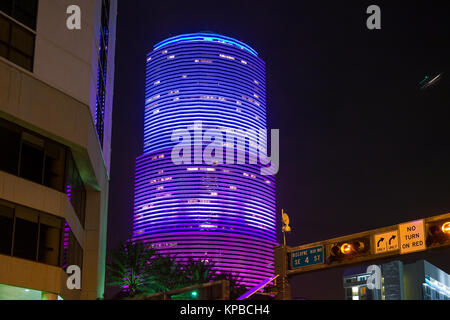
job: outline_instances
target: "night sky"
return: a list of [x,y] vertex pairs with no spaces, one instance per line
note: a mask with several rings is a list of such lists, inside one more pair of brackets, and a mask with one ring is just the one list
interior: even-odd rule
[[[144,97],[145,55],[152,50],[154,44],[168,37],[189,32],[211,31],[238,39],[252,46],[266,63],[268,128],[280,129],[280,170],[277,176],[277,214],[284,208],[290,216],[293,231],[287,237],[288,245],[297,245],[391,225],[450,211],[450,153],[449,149],[450,63],[450,4],[425,1],[231,1],[134,1],[119,1],[117,30],[111,176],[108,233],[108,248],[130,237],[132,227],[134,172],[135,157],[142,154]],[[292,296],[313,299],[343,299],[342,275],[344,267],[295,277],[292,281]],[[426,259],[450,274],[450,249],[440,251],[400,256],[404,262]],[[367,30],[366,25],[366,7],[375,3],[381,7],[381,30]],[[419,90],[419,82],[427,75],[432,77],[444,71],[441,82],[427,90]]]

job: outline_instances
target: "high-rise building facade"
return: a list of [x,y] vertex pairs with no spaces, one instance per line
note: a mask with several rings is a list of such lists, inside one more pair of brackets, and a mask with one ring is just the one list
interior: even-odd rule
[[346,269],[343,279],[346,300],[450,300],[450,275],[435,266],[424,260],[420,260],[413,263],[404,264],[400,261],[393,261],[378,265],[381,271],[380,288],[369,288],[367,281],[372,274],[366,272],[367,268],[362,266]]
[[[115,38],[117,0],[26,0],[1,0],[0,5],[0,235],[0,299],[94,299],[103,296],[106,241],[107,203],[108,195],[113,93]],[[68,289],[66,282],[68,276],[66,269],[70,264],[81,268],[81,289]],[[78,17],[80,22],[79,29],[76,25]]]
[[[262,164],[245,161],[241,164],[226,162],[225,154],[214,154],[216,160],[209,162],[201,158],[208,149],[208,144],[214,142],[216,147],[230,147],[230,141],[226,140],[227,133],[241,129],[237,139],[248,142],[241,150],[246,159],[254,156],[258,139],[252,130],[266,129],[265,84],[265,64],[254,49],[235,39],[212,33],[196,33],[176,36],[158,43],[147,57],[146,66],[144,139],[144,154],[136,159],[133,240],[143,240],[156,247],[160,253],[174,255],[181,261],[191,258],[211,262],[217,270],[239,275],[242,284],[249,286],[256,284],[273,274],[273,247],[275,243],[275,176],[261,174]],[[171,154],[179,140],[173,136],[174,130],[193,136],[188,140],[197,145],[187,157],[192,161],[175,164]],[[238,159],[237,149],[229,159]],[[208,134],[211,130],[216,133],[214,139]]]

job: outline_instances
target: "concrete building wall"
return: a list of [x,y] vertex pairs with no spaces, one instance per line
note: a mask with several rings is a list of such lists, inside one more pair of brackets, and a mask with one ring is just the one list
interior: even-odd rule
[[[110,0],[109,38],[106,101],[103,145],[99,141],[95,125],[99,40],[102,0],[39,0],[36,28],[35,33],[34,63],[32,71],[28,71],[0,56],[0,117],[64,145],[70,149],[81,176],[86,192],[85,222],[83,227],[65,193],[50,188],[4,172],[0,170],[0,199],[6,200],[66,219],[71,229],[83,250],[82,287],[81,291],[67,290],[66,283],[67,276],[62,268],[4,255],[0,255],[0,283],[48,292],[47,297],[61,296],[65,299],[94,299],[103,295],[104,285],[104,270],[106,247],[107,206],[109,177],[114,67],[115,31],[117,0]],[[67,10],[68,5],[78,5],[81,10],[81,30],[70,30],[66,28]]]

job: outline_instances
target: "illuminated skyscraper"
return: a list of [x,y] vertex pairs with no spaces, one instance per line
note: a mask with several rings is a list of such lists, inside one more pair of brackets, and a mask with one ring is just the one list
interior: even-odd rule
[[[226,147],[225,133],[231,130],[251,130],[266,129],[265,86],[265,65],[255,50],[240,41],[220,35],[207,33],[177,35],[158,43],[147,57],[146,74],[144,136],[144,154],[136,159],[135,191],[133,240],[145,240],[156,246],[161,253],[176,255],[181,260],[191,257],[212,262],[218,270],[238,273],[245,285],[254,285],[273,274],[273,247],[275,243],[275,184],[274,175],[261,175],[262,164],[229,164],[197,162],[193,160],[190,164],[174,164],[171,157],[172,149],[179,143],[170,139],[175,129],[196,130],[201,121],[202,132],[213,129],[225,134],[220,145]],[[257,141],[257,137],[249,133],[245,155],[249,158]],[[192,140],[199,142],[198,136],[194,136]]]

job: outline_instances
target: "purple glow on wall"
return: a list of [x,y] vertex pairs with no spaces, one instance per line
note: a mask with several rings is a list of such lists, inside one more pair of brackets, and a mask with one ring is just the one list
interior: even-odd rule
[[[65,220],[63,239],[63,259],[62,268],[65,270],[67,267],[67,260],[68,254],[69,242],[70,228],[66,220]],[[71,189],[70,185],[66,185],[66,194],[69,200],[70,202],[71,200]]]
[[254,50],[235,39],[213,34],[193,34],[177,36],[163,41],[147,56],[144,134],[144,154],[136,159],[134,216],[132,239],[148,241],[161,253],[176,255],[178,260],[184,261],[191,257],[211,261],[219,271],[231,272],[240,276],[244,285],[253,286],[273,275],[273,249],[276,231],[275,206],[275,180],[273,176],[260,175],[261,164],[231,164],[209,165],[205,164],[175,165],[171,160],[171,150],[176,143],[170,140],[173,129],[192,127],[195,121],[201,121],[204,128],[261,129],[266,129],[265,92],[265,66]]

